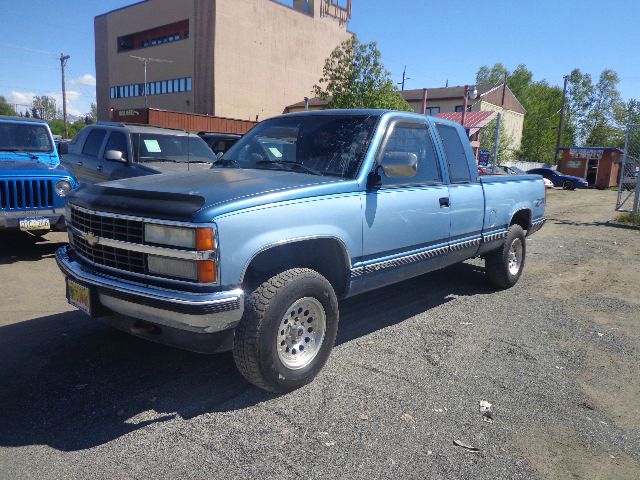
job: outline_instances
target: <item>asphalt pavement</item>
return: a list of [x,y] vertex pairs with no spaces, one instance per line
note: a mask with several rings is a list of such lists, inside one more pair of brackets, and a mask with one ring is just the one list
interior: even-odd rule
[[[498,291],[488,286],[481,261],[476,260],[341,302],[340,336],[328,364],[311,385],[281,397],[263,392],[246,383],[236,370],[230,354],[204,356],[146,342],[92,320],[65,304],[63,279],[52,256],[66,235],[50,233],[42,243],[13,235],[0,238],[0,478],[173,478],[495,479],[568,478],[640,478],[640,333],[640,232],[610,225],[616,193],[592,191],[554,191],[549,194],[548,225],[529,239],[527,264],[521,281],[511,290]],[[480,400],[492,402],[492,423],[478,412]]]

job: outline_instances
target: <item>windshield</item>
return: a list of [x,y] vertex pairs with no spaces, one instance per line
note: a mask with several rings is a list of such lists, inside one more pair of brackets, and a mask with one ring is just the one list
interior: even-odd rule
[[205,163],[212,163],[217,159],[208,146],[200,137],[193,135],[168,135],[144,133],[132,134],[135,161],[143,163],[149,162]]
[[367,148],[378,117],[363,115],[311,115],[282,117],[264,121],[239,140],[222,158],[217,165],[222,166],[255,169],[270,169],[289,170],[315,174],[351,178],[355,177]]
[[51,153],[53,150],[53,145],[46,125],[35,124],[0,122],[0,151],[13,151],[28,152]]

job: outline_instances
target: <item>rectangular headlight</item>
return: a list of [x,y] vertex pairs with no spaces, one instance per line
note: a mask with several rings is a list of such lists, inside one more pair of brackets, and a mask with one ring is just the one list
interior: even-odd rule
[[145,242],[149,243],[186,248],[194,249],[196,245],[196,230],[191,228],[169,226],[157,224],[149,223],[145,225]]
[[165,276],[182,278],[189,280],[198,281],[198,262],[194,260],[177,259],[152,255],[147,255],[147,265],[149,273]]

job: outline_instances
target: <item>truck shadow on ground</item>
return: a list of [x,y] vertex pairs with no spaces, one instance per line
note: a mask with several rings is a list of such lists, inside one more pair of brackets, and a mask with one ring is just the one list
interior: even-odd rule
[[[144,341],[105,326],[73,311],[0,327],[0,446],[48,445],[61,451],[76,451],[104,444],[150,424],[168,421],[177,416],[188,419],[208,413],[243,409],[275,397],[250,386],[237,371],[230,353],[206,356],[182,351]],[[341,302],[342,315],[338,344],[345,343],[427,311],[452,299],[452,295],[465,296],[491,293],[481,268],[468,263],[449,268]]]
[[7,265],[17,262],[32,261],[36,261],[54,256],[56,250],[61,246],[65,245],[67,242],[48,241],[47,237],[39,238],[30,235],[26,233],[16,232],[2,232],[0,235],[0,265]]

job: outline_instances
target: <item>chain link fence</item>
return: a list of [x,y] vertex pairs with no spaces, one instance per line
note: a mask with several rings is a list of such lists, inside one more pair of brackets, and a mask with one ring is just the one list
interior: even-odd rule
[[616,210],[631,210],[634,214],[638,213],[640,190],[640,185],[639,181],[640,173],[640,124],[632,124],[628,126],[625,137],[625,144],[624,153],[621,165],[620,181],[619,183]]

